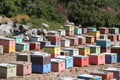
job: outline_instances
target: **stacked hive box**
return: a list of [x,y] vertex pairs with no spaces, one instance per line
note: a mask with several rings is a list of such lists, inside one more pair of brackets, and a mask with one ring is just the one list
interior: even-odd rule
[[87,74],[81,74],[83,75],[78,75],[79,80],[80,79],[91,80],[102,80],[102,77],[100,76],[91,75]]
[[73,66],[73,57],[65,56],[59,56],[55,58],[65,60],[65,67],[66,69],[74,67]]
[[79,55],[83,55],[86,56],[90,54],[90,47],[78,47],[79,51]]
[[114,76],[112,72],[107,72],[99,71],[95,71],[90,73],[92,75],[101,76],[102,78],[102,80],[109,80],[114,78]]
[[67,56],[71,56],[70,53],[70,51],[66,51],[62,50],[60,53],[60,55]]
[[73,36],[74,34],[74,26],[72,25],[64,25],[64,27],[66,31],[66,36]]
[[0,77],[5,78],[16,77],[16,65],[3,63],[0,63]]
[[89,64],[89,58],[90,57],[86,56],[76,55],[78,56],[73,56],[74,61],[73,59],[74,62],[74,66],[78,66],[82,67],[90,65]]
[[108,38],[107,40],[103,39],[100,39],[96,41],[96,45],[101,46],[101,52],[110,52],[111,51],[110,46],[111,48],[111,42]]
[[66,34],[65,30],[60,29],[59,28],[58,33],[60,36],[65,36]]
[[82,33],[82,28],[75,28],[74,30],[74,34],[79,35],[83,34]]
[[3,54],[3,49],[4,49],[2,44],[1,46],[0,44],[0,54]]
[[14,39],[6,38],[2,38],[4,39],[0,39],[0,45],[3,45],[4,48],[3,51],[4,52],[8,53],[15,52],[15,46],[16,48],[15,40]]
[[61,41],[61,46],[64,47],[70,47],[70,40],[68,39],[62,38]]
[[63,51],[69,51],[70,56],[80,55],[79,54],[79,50],[75,48],[64,48]]
[[51,57],[49,56],[51,55],[44,52],[33,52],[31,55],[32,68],[32,72],[35,73],[46,73],[51,72],[51,64],[50,59]]
[[17,66],[17,75],[23,76],[27,75],[30,75],[32,72],[32,66],[31,62],[26,62],[16,61],[18,62],[14,62],[10,63],[13,64]]
[[91,32],[96,31],[96,28],[91,27],[87,27],[87,33]]
[[51,59],[51,65],[52,71],[59,72],[63,70],[65,70],[65,60],[59,59]]
[[112,34],[119,34],[119,28],[109,28],[109,33]]
[[105,63],[109,64],[116,63],[117,63],[117,54],[113,53],[103,53],[101,54],[105,54]]
[[22,51],[26,52],[29,51],[29,43],[16,43],[16,51]]
[[49,41],[40,41],[40,48],[43,49],[45,47],[43,46],[51,45],[51,42]]
[[78,45],[85,45],[86,43],[86,38],[82,36],[76,36],[78,39]]
[[52,45],[55,45],[60,46],[61,44],[61,37],[57,35],[48,35],[47,34],[46,39],[51,42]]
[[117,41],[120,41],[120,35],[118,33],[117,37]]
[[91,45],[87,45],[87,47],[90,47],[90,54],[95,53],[96,54],[100,54],[101,52],[101,50],[100,46]]
[[40,49],[40,43],[38,42],[30,42],[29,49],[31,50],[35,50],[39,51]]
[[112,67],[104,69],[104,71],[111,72],[114,74],[114,78],[116,78],[116,80],[120,80],[120,68],[117,68]]
[[100,27],[99,30],[101,34],[108,34],[109,33],[109,29],[104,27]]
[[100,39],[104,39],[107,40],[108,39],[108,35],[104,34],[101,34],[100,37]]
[[30,62],[31,60],[30,54],[28,53],[19,53],[21,54],[17,54],[17,61],[23,61]]
[[82,34],[87,34],[87,28],[82,28]]
[[43,50],[43,51],[49,53],[47,54],[51,54],[51,58],[53,58],[60,55],[60,49],[61,51],[60,46],[50,45],[48,45],[44,47]]
[[70,46],[77,46],[78,44],[78,38],[74,37],[68,37],[70,38],[66,38],[70,40]]
[[35,35],[31,35],[30,38],[31,43],[32,42],[36,42],[43,41],[44,37],[43,39],[43,36]]
[[93,44],[95,42],[95,38],[92,36],[87,36],[89,35],[85,36],[86,40],[86,44],[87,43]]
[[100,38],[100,32],[98,31],[90,31],[88,34],[88,35],[93,36],[94,36],[95,41]]
[[105,64],[105,55],[103,54],[97,54],[99,55],[95,54],[90,54],[89,57],[89,63],[92,64],[96,65]]
[[109,39],[112,41],[117,41],[117,35],[115,35],[109,34],[108,36],[108,40]]

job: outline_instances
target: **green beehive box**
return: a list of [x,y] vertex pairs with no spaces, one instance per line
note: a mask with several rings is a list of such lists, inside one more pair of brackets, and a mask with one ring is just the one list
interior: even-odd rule
[[21,51],[25,52],[29,51],[29,43],[17,43],[16,46],[16,51]]
[[82,34],[82,28],[75,28],[74,33],[74,34],[78,35]]
[[90,54],[94,53],[99,54],[101,53],[101,49],[100,46],[90,45],[87,46],[90,47]]
[[16,65],[11,64],[1,63],[0,66],[0,76],[1,78],[5,78],[16,77]]

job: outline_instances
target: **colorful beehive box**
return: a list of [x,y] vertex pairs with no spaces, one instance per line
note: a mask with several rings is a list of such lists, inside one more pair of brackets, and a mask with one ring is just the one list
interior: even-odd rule
[[66,31],[62,29],[59,29],[58,32],[60,36],[66,36]]
[[95,71],[90,73],[92,75],[101,76],[102,78],[102,80],[109,80],[114,78],[114,74],[111,72],[99,71]]
[[108,34],[109,33],[109,29],[104,27],[100,27],[99,30],[101,34]]
[[66,38],[70,40],[70,46],[74,46],[78,45],[78,38],[74,37],[68,37],[70,38]]
[[67,51],[69,51],[71,56],[79,55],[79,50],[76,48],[65,48],[62,50]]
[[16,43],[20,43],[24,40],[20,37],[14,36],[13,39],[15,39]]
[[74,30],[74,34],[79,35],[83,34],[82,33],[82,28],[75,28]]
[[119,28],[109,28],[109,33],[112,34],[119,34]]
[[78,39],[78,45],[85,45],[86,43],[86,38],[82,36],[76,36]]
[[120,41],[120,35],[117,35],[117,41]]
[[111,47],[101,47],[101,51],[102,53],[106,52],[110,53],[111,51]]
[[51,59],[51,65],[52,71],[59,72],[65,70],[65,60],[59,59]]
[[43,36],[35,35],[31,35],[30,38],[31,43],[32,42],[36,42],[43,41],[44,37]]
[[17,54],[17,61],[23,61],[30,62],[31,60],[30,54],[28,53],[19,53],[21,54]]
[[90,54],[90,47],[78,47],[79,51],[79,55],[83,55],[86,56]]
[[51,58],[50,54],[44,52],[40,52],[37,51],[33,52],[32,51],[31,58],[31,62],[34,64],[38,64],[42,65],[46,64],[50,64],[50,60]]
[[113,53],[103,53],[101,54],[105,54],[105,63],[109,64],[116,63],[117,63],[117,54]]
[[85,36],[86,38],[86,43],[94,43],[95,41],[95,40],[94,36]]
[[1,46],[0,44],[0,54],[3,54],[3,49],[4,49],[2,44]]
[[40,41],[40,48],[43,49],[45,47],[43,46],[51,45],[51,42],[49,41]]
[[42,65],[38,64],[32,64],[32,72],[35,73],[41,73],[42,74],[51,72],[51,64],[46,64]]
[[16,77],[16,65],[4,63],[0,63],[0,76],[1,78],[5,78]]
[[74,31],[66,31],[66,36],[74,36]]
[[90,31],[88,34],[88,35],[96,37],[100,37],[100,32],[98,31]]
[[32,72],[32,63],[30,62],[16,61],[18,62],[13,62],[9,64],[13,64],[17,66],[17,75],[21,76],[30,75]]
[[113,35],[109,34],[108,36],[108,40],[109,39],[112,41],[117,41],[117,35]]
[[116,80],[120,80],[120,68],[110,67],[105,69],[104,70],[104,71],[111,72],[114,74],[114,78],[116,78]]
[[43,50],[43,51],[48,53],[51,54],[51,58],[53,58],[60,55],[61,48],[59,47],[61,46],[50,45],[48,45],[44,47]]
[[68,39],[63,38],[62,40],[61,38],[61,46],[64,47],[70,47],[70,40]]
[[96,29],[96,28],[91,27],[87,27],[87,33],[91,32],[92,30],[92,32],[97,30]]
[[82,34],[87,34],[87,28],[82,28]]
[[29,43],[16,43],[16,51],[21,51],[25,52],[29,51]]
[[73,56],[73,57],[74,66],[85,67],[83,66],[88,66],[89,64],[89,57],[88,56],[76,55],[78,56]]
[[115,53],[117,54],[117,62],[120,62],[120,54]]
[[89,57],[89,63],[95,65],[105,64],[105,55],[103,54],[90,54]]
[[87,74],[81,74],[83,75],[78,75],[78,78],[88,80],[102,80],[102,77],[100,76],[91,75]]
[[73,66],[73,57],[67,56],[58,56],[55,58],[65,60],[65,67],[66,69],[74,67]]
[[62,50],[60,53],[60,55],[67,56],[71,56],[70,53],[70,51],[66,51]]
[[30,42],[29,45],[30,43],[29,48],[31,50],[35,50],[39,51],[40,49],[40,43],[38,42]]
[[100,39],[96,41],[96,45],[103,47],[110,47],[111,46],[111,42],[108,38],[108,40],[102,39]]
[[114,53],[120,54],[120,46],[111,46],[111,52]]
[[108,35],[102,34],[100,35],[100,39],[104,39],[107,40],[108,39]]
[[64,29],[67,31],[74,31],[74,26],[72,25],[64,25]]
[[101,47],[99,46],[91,45],[87,45],[87,47],[90,47],[90,54],[95,53],[96,54],[100,54],[101,52]]
[[8,38],[3,38],[1,39],[0,40],[0,45],[3,45],[4,48],[3,51],[4,52],[8,53],[15,52],[15,50],[16,44],[14,43],[16,43],[14,39]]

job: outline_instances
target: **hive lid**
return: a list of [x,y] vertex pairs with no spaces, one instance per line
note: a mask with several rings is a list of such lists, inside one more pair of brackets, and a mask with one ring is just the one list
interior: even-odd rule
[[95,72],[90,72],[92,73],[103,74],[107,74],[112,72],[100,71],[93,71]]
[[120,68],[111,67],[109,68],[103,69],[106,71],[120,71]]
[[18,44],[29,45],[29,43],[21,42],[23,43],[15,43]]
[[22,56],[31,55],[28,53],[19,53],[16,55],[24,55]]
[[55,59],[51,59],[51,62],[64,62],[66,60],[61,59],[57,59],[53,58]]
[[76,55],[72,57],[79,58],[87,58],[88,56],[79,55]]
[[94,78],[98,77],[101,78],[101,76],[92,75],[86,74],[81,74],[83,75],[78,75],[78,78],[80,76],[85,77]]
[[45,52],[41,52],[35,51],[36,52],[32,52],[31,56],[41,56],[42,57],[49,56],[51,55]]
[[45,45],[44,48],[52,48],[59,47],[61,46],[53,45]]
[[67,56],[57,56],[56,58],[64,59],[71,58],[73,57]]
[[31,37],[35,37],[39,38],[40,37],[44,37],[41,35],[31,35]]
[[70,78],[64,77],[66,78],[59,78],[59,80],[83,80],[85,79],[80,79],[74,78]]
[[5,63],[0,63],[0,67],[8,67],[15,66],[17,65]]

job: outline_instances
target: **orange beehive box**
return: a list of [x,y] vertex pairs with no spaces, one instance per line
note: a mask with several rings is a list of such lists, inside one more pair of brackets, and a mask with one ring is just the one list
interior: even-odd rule
[[90,47],[78,47],[79,51],[79,55],[83,55],[86,56],[90,54]]

